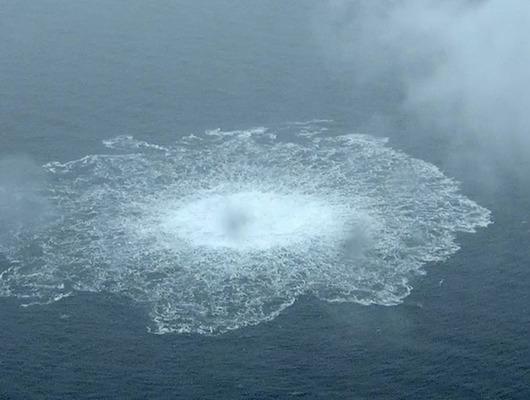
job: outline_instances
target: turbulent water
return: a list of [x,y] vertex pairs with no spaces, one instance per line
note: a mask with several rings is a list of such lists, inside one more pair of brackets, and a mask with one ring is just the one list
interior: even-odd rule
[[458,184],[442,174],[437,167],[388,147],[384,139],[354,134],[343,135],[330,133],[326,120],[238,131],[210,131],[181,138],[171,145],[150,144],[125,135],[104,141],[105,154],[91,155],[67,163],[51,162],[44,166],[49,177],[48,186],[41,194],[52,209],[46,223],[18,226],[0,246],[10,265],[0,275],[0,295],[20,297],[25,305],[49,303],[80,291],[119,293],[146,306],[152,319],[152,333],[181,332],[216,334],[274,318],[303,294],[311,294],[323,300],[390,305],[399,303],[410,291],[409,281],[426,263],[445,259],[457,250],[455,232],[471,232],[490,223],[490,212],[458,193]]

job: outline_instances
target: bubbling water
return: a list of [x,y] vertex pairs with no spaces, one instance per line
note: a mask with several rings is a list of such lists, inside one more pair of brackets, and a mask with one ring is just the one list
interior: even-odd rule
[[299,245],[306,240],[319,237],[323,239],[327,236],[338,235],[337,231],[342,229],[344,222],[333,208],[324,202],[307,195],[267,193],[253,191],[211,195],[192,201],[169,213],[167,220],[161,226],[162,231],[178,240],[188,240],[192,245],[213,248],[228,248],[241,251],[260,250],[289,246],[295,243]]
[[177,332],[216,334],[272,319],[303,294],[311,294],[325,301],[345,301],[366,304],[398,304],[410,291],[410,278],[422,272],[424,263],[443,260],[456,251],[455,232],[471,232],[490,223],[490,212],[458,193],[458,185],[434,166],[389,148],[383,139],[362,135],[329,135],[330,124],[322,120],[275,127],[226,132],[219,130],[183,137],[167,147],[122,136],[104,141],[110,155],[92,155],[66,163],[52,162],[44,166],[49,176],[49,200],[63,217],[27,235],[17,231],[18,242],[3,248],[12,265],[0,274],[0,295],[20,297],[28,304],[53,302],[80,291],[120,293],[147,307],[153,322],[149,329],[155,333]]

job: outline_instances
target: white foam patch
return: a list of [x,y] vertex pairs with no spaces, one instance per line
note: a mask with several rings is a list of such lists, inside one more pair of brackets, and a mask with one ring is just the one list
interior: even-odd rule
[[187,241],[192,245],[213,248],[230,248],[238,251],[265,250],[281,247],[299,246],[312,240],[325,240],[340,235],[345,224],[345,215],[340,206],[334,206],[308,195],[268,193],[254,191],[227,193],[221,191],[213,194],[209,193],[183,204],[179,202],[169,209],[160,228],[166,234],[174,240]]
[[105,147],[117,154],[93,155],[67,163],[49,163],[45,167],[50,175],[49,198],[62,213],[62,218],[28,235],[17,231],[17,243],[3,250],[13,263],[0,274],[0,295],[23,298],[25,304],[45,304],[82,291],[120,293],[148,307],[154,324],[150,328],[154,333],[183,332],[215,334],[272,319],[303,294],[312,294],[323,300],[392,305],[400,302],[410,291],[410,278],[421,272],[425,263],[443,260],[456,251],[455,232],[471,232],[490,223],[490,212],[458,193],[458,185],[432,165],[389,148],[385,140],[364,135],[330,136],[331,124],[325,120],[289,124],[271,129],[261,128],[226,132],[219,130],[186,136],[172,145],[149,144],[125,135],[105,141]]

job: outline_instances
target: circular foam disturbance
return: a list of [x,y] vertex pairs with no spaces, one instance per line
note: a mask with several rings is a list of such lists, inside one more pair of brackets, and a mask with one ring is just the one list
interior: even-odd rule
[[444,259],[456,251],[455,232],[470,232],[491,222],[489,212],[458,192],[458,184],[443,175],[436,167],[388,147],[385,140],[364,135],[331,136],[325,123],[317,121],[266,129],[226,132],[218,130],[182,138],[170,146],[157,145],[122,136],[103,142],[111,154],[92,155],[67,163],[52,162],[45,166],[51,178],[49,196],[63,217],[28,236],[18,231],[19,242],[3,250],[11,260],[18,260],[0,275],[0,294],[15,296],[39,303],[54,301],[77,291],[108,292],[126,295],[150,309],[153,333],[184,332],[214,334],[274,318],[302,294],[312,294],[326,301],[348,301],[366,304],[398,304],[410,291],[409,278],[421,272],[423,264]]

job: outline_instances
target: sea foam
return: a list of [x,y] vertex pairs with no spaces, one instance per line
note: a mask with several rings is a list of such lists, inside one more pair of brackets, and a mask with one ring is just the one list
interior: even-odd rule
[[48,303],[80,291],[119,293],[147,306],[152,320],[151,331],[157,333],[175,332],[217,334],[272,319],[304,293],[325,300],[389,305],[398,304],[410,291],[410,279],[421,272],[427,262],[442,261],[459,249],[454,237],[457,232],[471,232],[490,223],[490,213],[458,192],[458,184],[434,166],[389,147],[385,139],[356,134],[340,135],[329,121],[315,121],[233,131],[214,130],[181,138],[172,144],[151,144],[124,135],[103,142],[110,154],[91,155],[66,163],[53,162],[44,166],[49,176],[49,199],[60,212],[61,218],[28,237],[18,232],[19,241],[4,251],[9,258],[19,260],[0,275],[0,295],[21,297],[25,304]]

